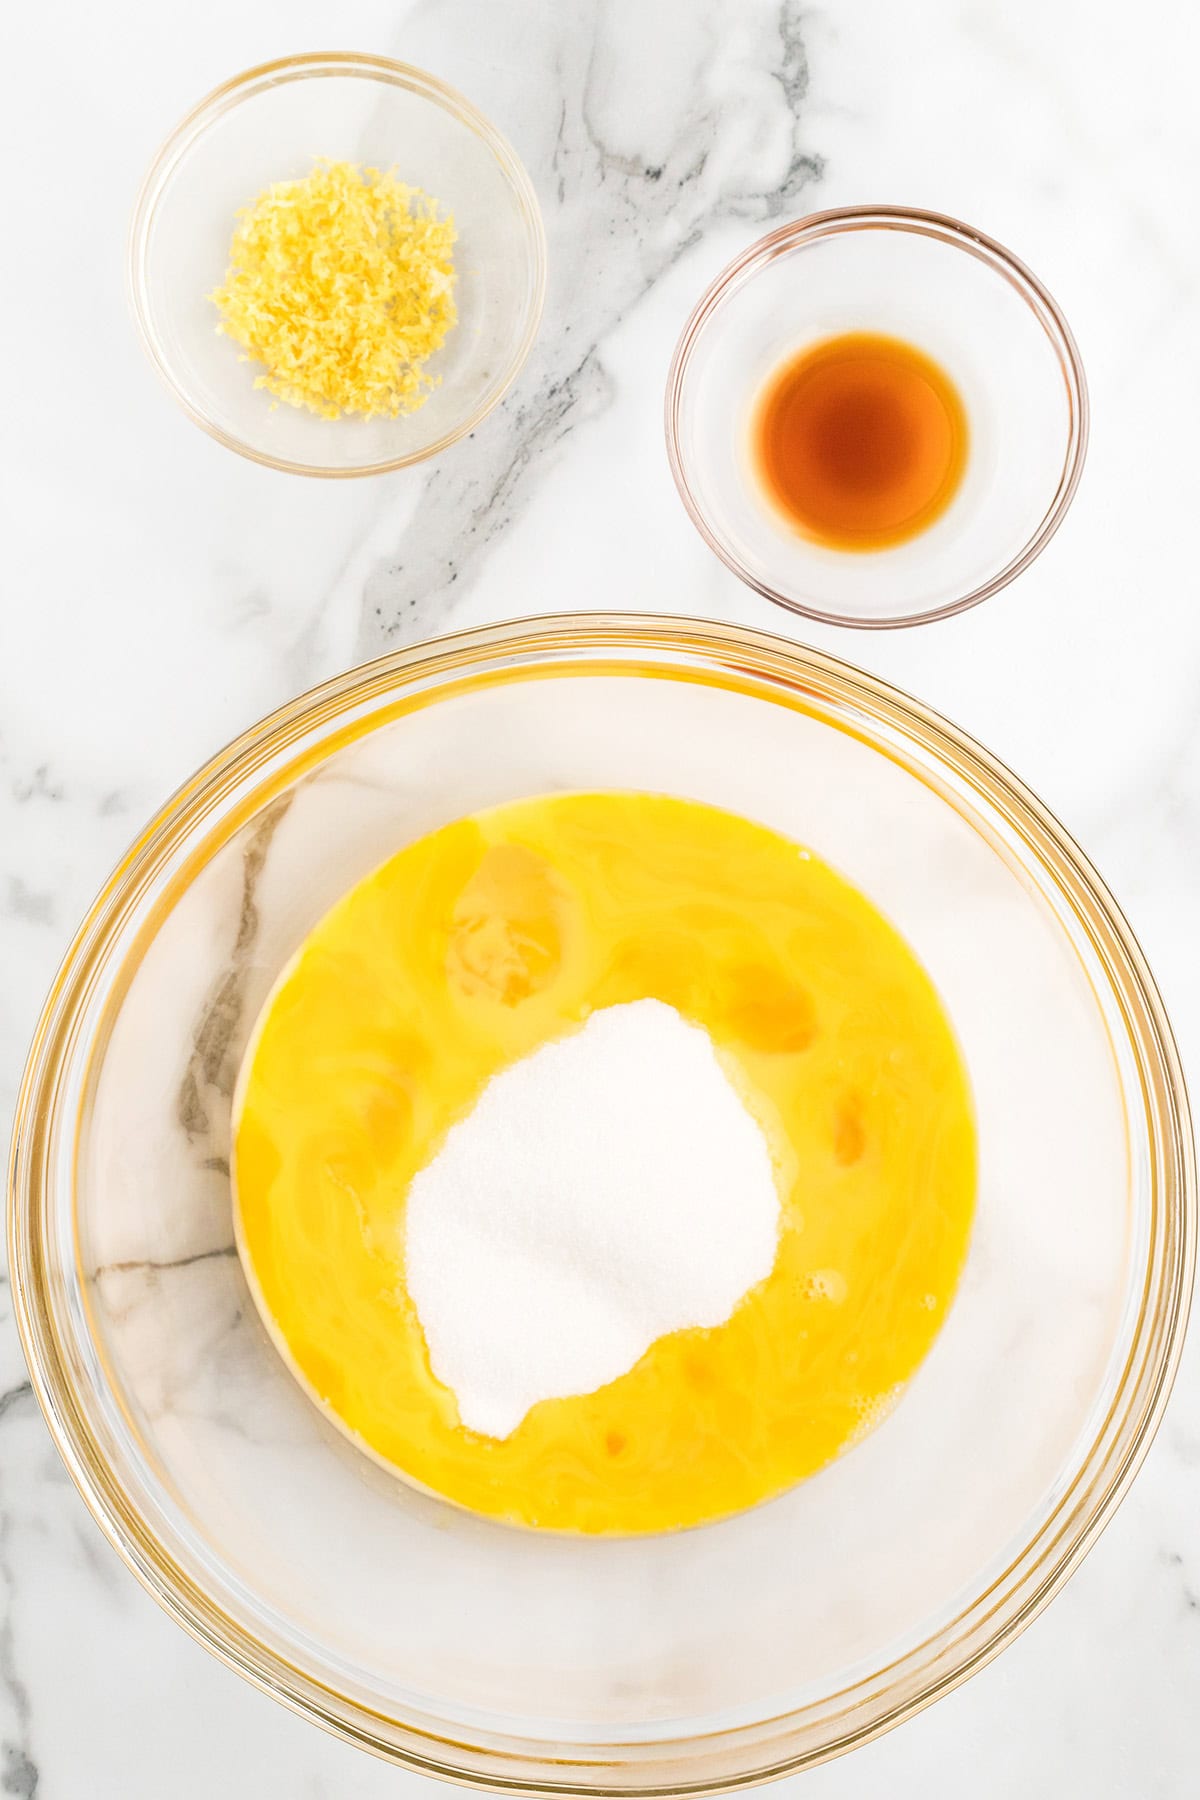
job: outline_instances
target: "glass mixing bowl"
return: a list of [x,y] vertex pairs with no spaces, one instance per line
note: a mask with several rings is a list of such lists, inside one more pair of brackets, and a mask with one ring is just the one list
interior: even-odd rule
[[[1129,1484],[1161,1414],[1181,1345],[1195,1251],[1194,1163],[1183,1078],[1162,1005],[1131,932],[1087,861],[1035,798],[964,734],[871,677],[763,633],[687,621],[601,615],[505,624],[406,650],[331,681],[249,731],[191,779],[137,840],[92,908],[49,995],[20,1095],[11,1176],[10,1246],[17,1315],[37,1392],[72,1476],[110,1539],[165,1608],[235,1669],[342,1736],[422,1771],[529,1792],[679,1794],[739,1785],[818,1761],[867,1739],[952,1687],[1018,1634],[1071,1572]],[[284,962],[335,898],[402,843],[470,810],[540,791],[600,787],[662,790],[735,809],[814,846],[887,912],[931,971],[958,1032],[974,1087],[982,1165],[977,1221],[960,1293],[933,1351],[886,1422],[831,1466],[778,1500],[729,1521],[673,1535],[611,1541],[544,1535],[485,1522],[406,1486],[362,1455],[309,1403],[267,1339],[234,1252],[228,1177],[230,1094],[251,1023]]]
[[[477,426],[500,400],[528,357],[540,320],[546,280],[545,238],[537,199],[527,174],[504,138],[461,94],[419,69],[376,56],[333,53],[295,56],[253,68],[218,88],[187,115],[159,151],[138,196],[129,245],[128,285],[138,329],[150,359],[188,415],[223,444],[261,463],[293,473],[334,477],[373,474],[413,464],[438,453]],[[381,167],[437,199],[454,216],[457,323],[426,368],[440,383],[417,411],[401,417],[327,419],[273,400],[253,385],[260,366],[243,360],[237,344],[217,332],[218,314],[208,297],[225,276],[236,212],[274,183],[307,175],[318,157]]]

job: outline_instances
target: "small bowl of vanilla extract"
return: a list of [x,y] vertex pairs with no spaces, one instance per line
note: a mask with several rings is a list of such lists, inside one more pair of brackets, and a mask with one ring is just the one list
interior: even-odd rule
[[825,622],[864,627],[912,625],[963,611],[995,593],[1035,560],[1066,514],[1082,471],[1088,432],[1087,388],[1079,353],[1061,310],[1034,274],[1002,245],[952,218],[899,207],[864,207],[820,213],[781,227],[755,243],[720,274],[697,304],[677,344],[666,388],[666,433],[672,471],[686,508],[706,542],[745,583],[776,603]]

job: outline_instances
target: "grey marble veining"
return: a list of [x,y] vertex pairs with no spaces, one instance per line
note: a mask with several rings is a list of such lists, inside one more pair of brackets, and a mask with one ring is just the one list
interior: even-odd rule
[[[598,0],[526,9],[527,43],[547,104],[526,116],[530,62],[510,63],[514,15],[486,0],[451,0],[416,33],[425,55],[468,41],[474,60],[492,74],[487,104],[501,115],[523,118],[522,149],[546,209],[550,286],[545,323],[524,377],[467,454],[447,456],[430,474],[419,508],[394,547],[367,578],[357,650],[363,656],[428,633],[431,620],[477,580],[489,548],[523,510],[545,463],[557,457],[567,437],[611,408],[616,394],[605,356],[607,339],[670,269],[720,224],[744,224],[748,232],[805,207],[802,197],[820,175],[820,160],[807,148],[803,111],[809,76],[804,40],[804,8],[794,1],[746,9],[737,30],[725,31],[715,15],[684,31],[674,10],[645,15],[646,30],[630,30],[631,14]],[[635,118],[630,101],[636,95],[646,108]]]
[[[1200,133],[1192,92],[1196,25],[1187,7],[1134,17],[1112,5],[897,7],[881,0],[800,8],[773,0],[586,0],[566,8],[532,0],[348,0],[334,18],[314,0],[170,11],[132,0],[119,33],[106,13],[9,8],[2,23],[5,116],[26,172],[6,201],[11,240],[43,278],[37,308],[13,281],[1,297],[10,345],[0,609],[0,1118],[9,1115],[39,1003],[80,915],[141,821],[202,758],[272,705],[360,657],[432,632],[532,611],[618,604],[750,619],[873,667],[964,723],[1030,780],[1078,835],[1129,911],[1166,994],[1187,1061],[1200,1068],[1200,968],[1193,925],[1200,854],[1200,634],[1190,533],[1195,469],[1185,397],[1200,379],[1193,306],[1200,272],[1192,190]],[[1002,598],[948,625],[866,641],[773,615],[713,562],[682,515],[664,466],[660,411],[665,366],[686,312],[715,271],[776,217],[865,199],[925,203],[977,222],[1029,260],[1064,304],[1085,353],[1095,408],[1090,464],[1070,518],[1039,564]],[[546,215],[551,264],[545,324],[532,360],[500,411],[428,472],[364,483],[306,484],[252,468],[203,438],[158,390],[135,342],[121,291],[122,240],[138,179],[160,137],[201,93],[251,62],[333,40],[424,63],[466,91],[506,131],[530,169]],[[379,1799],[422,1784],[322,1737],[220,1668],[156,1610],[93,1527],[53,1450],[28,1384],[0,1279],[0,1793],[40,1800]],[[1087,1794],[1090,1800],[1186,1800],[1200,1755],[1200,1356],[1194,1334],[1163,1429],[1121,1513],[1048,1614],[992,1667],[914,1723],[802,1782],[805,1800]],[[196,1157],[222,1180],[220,1108],[237,993],[208,994],[178,1105]],[[104,1276],[131,1305],[151,1281],[218,1281],[230,1247],[216,1230],[156,1270],[116,1249]]]

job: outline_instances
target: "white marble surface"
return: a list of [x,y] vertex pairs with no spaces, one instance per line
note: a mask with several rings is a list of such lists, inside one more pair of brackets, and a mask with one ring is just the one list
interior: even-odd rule
[[[617,604],[758,620],[885,673],[965,724],[1032,782],[1087,847],[1133,918],[1172,1009],[1185,1058],[1200,1069],[1200,965],[1193,942],[1200,855],[1200,626],[1192,564],[1198,250],[1194,220],[1196,29],[1183,5],[1143,13],[1067,0],[1014,9],[995,0],[840,0],[809,8],[763,0],[346,1],[334,13],[307,0],[176,9],[130,0],[118,11],[73,4],[7,10],[1,27],[2,115],[14,181],[6,190],[3,599],[0,603],[0,1113],[7,1117],[41,996],[81,911],[140,821],[203,756],[276,702],[376,649],[455,626],[524,612]],[[925,204],[964,216],[1010,244],[1044,276],[1074,322],[1091,378],[1095,422],[1089,466],[1071,517],[1040,563],[1009,592],[961,620],[909,633],[864,636],[803,628],[739,588],[690,531],[665,470],[658,403],[670,347],[689,304],[714,271],[771,220],[865,198]],[[427,475],[315,485],[260,471],[202,437],[159,389],[135,342],[121,287],[125,226],[138,178],[158,139],[190,102],[237,68],[289,49],[372,48],[427,65],[464,89],[507,131],[528,163],[546,212],[552,264],[548,312],[536,355],[504,409]],[[326,1738],[241,1684],[166,1621],[104,1544],[66,1478],[25,1382],[5,1287],[0,1287],[0,1793],[41,1800],[376,1799],[420,1784]],[[802,1779],[806,1800],[1084,1794],[1095,1800],[1191,1796],[1200,1776],[1200,1350],[1194,1337],[1167,1421],[1128,1502],[1082,1569],[1040,1622],[982,1676],[876,1746]]]

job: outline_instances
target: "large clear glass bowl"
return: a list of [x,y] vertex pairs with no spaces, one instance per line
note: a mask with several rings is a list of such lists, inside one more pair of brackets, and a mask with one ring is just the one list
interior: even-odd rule
[[[149,1589],[198,1638],[259,1685],[350,1740],[427,1772],[520,1790],[577,1793],[697,1792],[751,1782],[851,1748],[966,1677],[1024,1627],[1075,1566],[1131,1480],[1160,1415],[1180,1349],[1195,1252],[1194,1162],[1183,1080],[1165,1014],[1134,938],[1092,868],[1042,806],[987,753],[918,704],[839,662],[760,633],[692,622],[603,615],[507,624],[409,649],[329,682],[250,731],[194,776],[136,841],[91,910],[48,998],[20,1096],[11,1178],[11,1253],[16,1309],[36,1388],[68,1467],[96,1518]],[[234,1252],[228,1179],[230,1093],[251,1023],[282,965],[331,901],[400,844],[470,810],[538,791],[597,787],[663,790],[729,806],[807,842],[860,885],[906,935],[937,981],[962,1043],[974,1086],[982,1158],[978,1216],[963,1284],[942,1336],[890,1418],[842,1459],[775,1502],[721,1524],[658,1538],[601,1541],[514,1531],[412,1490],[361,1454],[308,1402],[266,1338]]]

